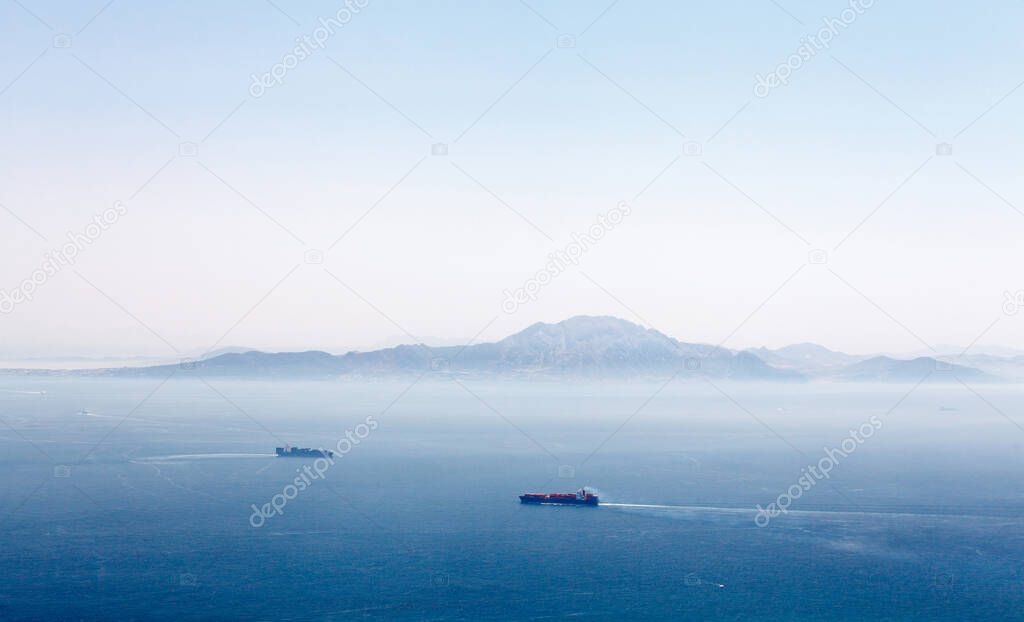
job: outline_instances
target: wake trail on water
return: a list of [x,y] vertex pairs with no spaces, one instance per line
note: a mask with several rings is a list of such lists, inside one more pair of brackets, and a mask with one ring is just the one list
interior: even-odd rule
[[145,457],[133,459],[132,462],[139,463],[154,463],[181,462],[197,460],[238,459],[269,458],[276,457],[276,454],[250,453],[208,453],[204,454],[185,454]]
[[[809,517],[833,517],[837,518],[853,516],[860,517],[888,517],[892,518],[905,517],[947,519],[972,518],[1000,518],[981,514],[954,514],[907,512],[868,511],[854,510],[790,510],[785,514]],[[660,510],[668,512],[691,513],[703,512],[708,513],[724,513],[753,516],[758,514],[758,510],[754,508],[741,508],[731,507],[645,504],[613,503],[600,502],[600,507],[606,507],[622,509],[653,510]]]
[[665,510],[688,511],[702,511],[723,512],[738,513],[743,514],[756,513],[757,510],[742,508],[703,506],[669,505],[643,504],[611,503],[601,502],[599,507],[606,507],[630,509],[648,509]]

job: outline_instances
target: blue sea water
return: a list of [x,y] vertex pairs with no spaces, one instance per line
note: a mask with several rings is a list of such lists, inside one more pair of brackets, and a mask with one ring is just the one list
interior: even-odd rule
[[[806,620],[1004,620],[1024,618],[1024,470],[1021,390],[1004,386],[942,386],[891,386],[670,383],[531,383],[455,381],[318,382],[7,377],[0,379],[0,620],[543,620],[547,619]],[[333,448],[370,415],[379,425],[258,528],[251,526],[252,508],[272,501],[309,461],[273,458],[279,444]],[[883,426],[764,528],[756,525],[754,507],[768,504],[873,415]],[[608,504],[599,508],[521,506],[516,495],[526,491],[567,491],[593,485]]]

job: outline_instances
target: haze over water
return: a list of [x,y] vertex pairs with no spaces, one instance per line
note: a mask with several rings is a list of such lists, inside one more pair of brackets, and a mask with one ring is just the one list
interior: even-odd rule
[[[1023,2],[831,0],[503,0],[350,0],[170,2],[0,0],[0,621],[651,620],[1024,620],[1024,287],[1020,267],[1024,227]],[[573,493],[583,487],[601,498],[598,507],[520,504],[522,493]]]
[[[0,380],[2,503],[0,615],[5,619],[353,619],[448,620],[665,617],[680,619],[864,620],[1011,619],[1024,603],[1021,430],[961,386],[885,386],[671,383],[655,395],[661,383],[425,382],[325,382],[181,381],[6,377]],[[252,506],[270,502],[307,462],[270,457],[279,444],[332,448],[369,415],[380,425],[257,529],[250,524]],[[792,485],[807,467],[874,415],[883,426],[767,527],[755,526],[755,505],[767,505]],[[573,490],[583,484],[597,488],[606,507],[590,508],[521,506],[516,496],[527,491]],[[987,387],[985,396],[1004,413],[1018,412],[1024,397],[1016,387]]]

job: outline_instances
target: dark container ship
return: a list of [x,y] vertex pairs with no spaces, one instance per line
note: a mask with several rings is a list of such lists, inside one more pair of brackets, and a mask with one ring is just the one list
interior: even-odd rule
[[582,488],[574,493],[527,493],[519,496],[521,503],[526,504],[545,504],[598,506],[599,502],[599,497],[585,488]]
[[333,458],[333,452],[329,450],[306,448],[301,448],[286,446],[276,448],[276,453],[277,457],[323,458]]

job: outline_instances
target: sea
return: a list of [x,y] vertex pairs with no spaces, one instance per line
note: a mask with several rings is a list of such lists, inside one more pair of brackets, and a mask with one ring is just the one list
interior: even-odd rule
[[[0,620],[646,620],[1024,620],[1024,390],[1012,385],[739,384],[710,379],[615,381],[499,381],[460,377],[330,381],[5,376],[0,379]],[[586,485],[598,493],[599,507],[532,506],[518,503],[523,492],[572,492]],[[330,448],[333,460],[275,458],[275,446]]]

